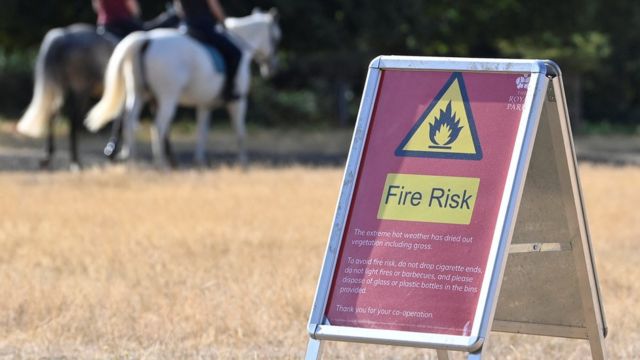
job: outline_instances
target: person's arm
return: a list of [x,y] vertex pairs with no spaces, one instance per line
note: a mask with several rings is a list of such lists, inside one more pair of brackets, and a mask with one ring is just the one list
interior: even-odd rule
[[97,13],[99,10],[99,5],[98,0],[92,0],[92,4],[93,10]]
[[184,18],[184,12],[180,1],[178,0],[173,0],[173,6],[177,14],[182,18]]
[[217,0],[207,0],[210,9],[217,20],[224,26],[224,21],[226,17],[225,13],[219,1]]
[[140,7],[137,0],[127,0],[126,3],[127,7],[129,10],[131,14],[132,14],[136,17],[140,17],[141,14]]

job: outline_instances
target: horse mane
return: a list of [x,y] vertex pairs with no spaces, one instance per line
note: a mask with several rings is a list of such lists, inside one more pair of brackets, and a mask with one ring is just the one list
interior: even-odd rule
[[229,27],[250,26],[261,22],[265,22],[272,21],[273,17],[268,13],[256,12],[249,15],[241,17],[228,17],[225,21],[225,25]]

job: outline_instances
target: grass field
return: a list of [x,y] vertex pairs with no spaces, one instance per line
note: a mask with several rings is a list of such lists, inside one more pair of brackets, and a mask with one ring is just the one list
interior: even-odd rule
[[[92,169],[79,173],[5,173],[0,175],[0,359],[28,358],[239,358],[302,358],[307,341],[306,324],[342,174],[336,167],[252,168],[247,172],[225,167],[212,171],[157,172],[150,170],[133,170],[118,166]],[[636,310],[640,296],[639,201],[640,168],[585,165],[580,167],[610,332],[607,342],[611,359],[640,359],[640,311]],[[524,336],[493,334],[488,353],[497,359],[581,359],[588,356],[588,345],[583,341]],[[436,357],[433,351],[382,346],[329,343],[325,353],[327,359],[395,359]]]

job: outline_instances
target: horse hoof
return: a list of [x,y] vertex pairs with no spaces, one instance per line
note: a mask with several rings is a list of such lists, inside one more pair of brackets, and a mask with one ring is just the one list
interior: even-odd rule
[[205,169],[209,167],[210,167],[210,161],[206,158],[204,159],[194,159],[194,163],[196,168],[201,169]]
[[176,168],[172,166],[170,161],[154,161],[154,167],[159,170],[161,171],[165,171],[174,169]]
[[248,170],[249,165],[249,161],[247,156],[245,155],[240,155],[238,159],[238,162],[242,170],[246,171],[247,170]]
[[50,158],[46,158],[39,161],[39,167],[42,171],[43,170],[51,169],[51,163],[52,163]]
[[117,152],[113,155],[112,160],[123,161],[125,161],[130,160],[134,158],[131,154],[128,148],[124,147]]
[[82,167],[80,163],[78,162],[72,162],[69,167],[69,170],[74,173],[80,172],[82,169]]
[[105,147],[103,151],[103,154],[109,158],[109,159],[114,160],[116,159],[116,144],[113,142],[109,142]]

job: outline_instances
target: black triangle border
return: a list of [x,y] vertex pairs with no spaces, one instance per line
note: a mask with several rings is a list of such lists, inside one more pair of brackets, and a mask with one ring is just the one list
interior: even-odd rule
[[[452,159],[475,160],[481,160],[483,156],[482,151],[476,129],[474,119],[470,107],[465,84],[463,78],[462,73],[458,72],[454,72],[436,96],[429,106],[423,113],[407,135],[402,141],[395,151],[395,156],[408,157],[422,157]],[[434,108],[457,78],[459,82],[462,98],[475,150],[475,154],[467,154],[453,153],[426,151],[404,150],[403,149],[409,141],[426,120],[427,116]]]

